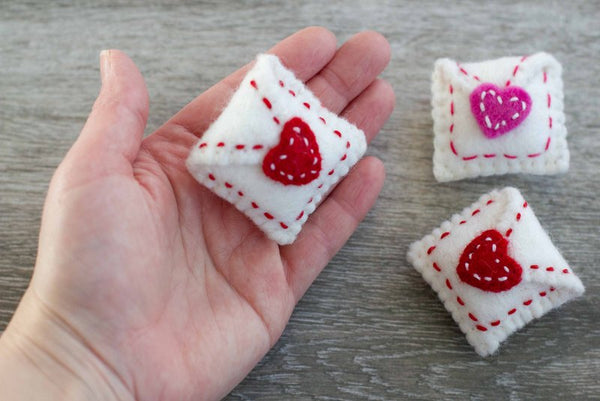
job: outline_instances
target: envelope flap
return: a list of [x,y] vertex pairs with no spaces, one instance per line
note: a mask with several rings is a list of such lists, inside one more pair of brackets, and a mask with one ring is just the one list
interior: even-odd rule
[[[296,98],[287,98],[283,101],[277,101],[290,91],[303,92],[303,84],[295,78],[294,74],[282,66],[277,57],[269,55],[260,55],[252,68],[245,77],[225,108],[219,116],[206,131],[195,147],[190,156],[192,162],[197,163],[221,165],[242,164],[260,164],[268,150],[278,143],[283,121],[276,116],[285,115],[285,111],[294,107],[287,105],[291,102],[299,102]],[[279,82],[286,82],[287,87],[284,94]],[[314,96],[310,95],[312,103],[320,104]],[[302,93],[305,98],[310,94]]]
[[437,60],[434,69],[434,74],[440,74],[445,81],[464,91],[468,94],[479,85],[483,83],[490,83],[502,87],[510,85],[515,85],[525,87],[534,79],[539,76],[545,71],[551,74],[561,74],[561,65],[549,54],[541,52],[530,56],[516,57],[507,57],[479,62],[462,64],[447,58]]
[[507,188],[510,199],[506,207],[502,222],[499,226],[508,236],[510,244],[510,252],[522,267],[522,279],[524,283],[538,284],[540,288],[553,288],[563,290],[577,294],[583,293],[583,285],[577,276],[573,273],[568,264],[559,251],[554,245],[548,235],[539,222],[532,209],[517,190],[512,188]]

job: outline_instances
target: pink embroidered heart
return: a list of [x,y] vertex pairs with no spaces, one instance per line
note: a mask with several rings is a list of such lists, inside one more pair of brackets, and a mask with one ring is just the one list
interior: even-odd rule
[[524,121],[530,112],[532,102],[528,93],[522,88],[515,86],[511,86],[504,88],[500,88],[493,84],[489,83],[483,83],[476,88],[470,95],[471,110],[483,132],[486,137],[491,139],[502,135],[514,129]]
[[262,165],[263,171],[268,177],[285,185],[304,185],[309,183],[318,177],[321,169],[321,158],[317,141],[313,132],[308,124],[298,117],[294,117],[284,124],[280,137],[280,143],[267,152]]
[[500,292],[508,290],[521,282],[522,271],[522,267],[513,259],[507,254],[508,240],[501,235],[497,230],[487,230],[470,242],[464,250],[460,258],[457,268],[457,274],[462,281],[481,290],[491,292]]

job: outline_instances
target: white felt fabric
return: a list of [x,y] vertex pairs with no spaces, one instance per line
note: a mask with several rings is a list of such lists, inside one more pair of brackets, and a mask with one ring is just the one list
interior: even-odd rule
[[[270,55],[259,55],[254,66],[248,73],[222,113],[192,149],[187,161],[188,170],[201,183],[234,205],[256,223],[270,238],[281,244],[288,244],[294,241],[304,223],[323,198],[362,156],[366,149],[366,140],[362,131],[344,119],[328,111],[294,74],[283,66],[277,57]],[[308,124],[315,135],[322,161],[319,176],[307,185],[285,185],[269,178],[263,173],[262,164],[266,154],[279,143],[281,131],[285,123],[296,116]]]
[[[538,53],[527,57],[508,57],[482,62],[461,64],[449,59],[440,59],[436,61],[432,78],[432,114],[434,122],[434,148],[433,167],[435,178],[440,182],[457,180],[469,177],[511,173],[554,174],[566,171],[570,162],[566,139],[567,133],[563,108],[562,68],[555,58],[545,53]],[[483,133],[471,111],[469,96],[476,87],[484,83],[491,83],[501,88],[514,85],[525,89],[531,97],[532,107],[529,116],[516,128],[497,138],[489,139]]]
[[[432,287],[467,337],[469,342],[482,357],[492,354],[507,337],[533,319],[540,317],[550,310],[583,293],[585,288],[553,244],[539,223],[531,208],[515,188],[507,188],[484,195],[475,203],[454,216],[421,240],[412,244],[408,253],[408,259]],[[498,292],[484,291],[461,280],[457,272],[457,265],[465,247],[483,232],[491,229],[499,231],[508,241],[508,255],[522,266],[521,282],[506,291]]]

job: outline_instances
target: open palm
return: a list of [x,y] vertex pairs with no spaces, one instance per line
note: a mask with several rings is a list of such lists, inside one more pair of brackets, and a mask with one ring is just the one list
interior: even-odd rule
[[[115,380],[107,380],[117,393],[122,390],[139,400],[192,400],[221,398],[239,382],[279,338],[295,305],[317,275],[349,237],[374,202],[382,186],[384,174],[382,163],[373,157],[363,158],[309,219],[294,245],[279,247],[238,211],[194,181],[183,164],[189,151],[224,106],[249,67],[242,68],[195,99],[153,134],[142,140],[148,112],[147,92],[142,78],[131,60],[121,52],[111,51],[102,57],[103,88],[83,131],[54,176],[45,206],[35,275],[24,300],[82,346],[83,352]],[[308,28],[282,41],[271,50],[319,97],[324,106],[357,124],[371,140],[390,115],[395,98],[388,84],[376,79],[389,60],[389,46],[383,37],[370,31],[356,35],[337,50],[333,34],[321,28]]]

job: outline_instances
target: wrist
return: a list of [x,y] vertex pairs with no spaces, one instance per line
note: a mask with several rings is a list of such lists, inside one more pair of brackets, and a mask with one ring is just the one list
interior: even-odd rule
[[124,384],[112,370],[82,341],[65,324],[50,313],[28,289],[7,329],[0,338],[0,399],[9,401],[25,399],[30,400],[108,400],[129,401],[134,399]]

